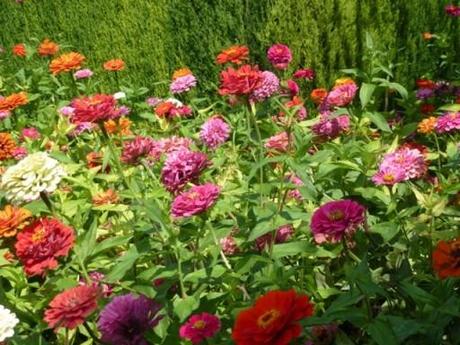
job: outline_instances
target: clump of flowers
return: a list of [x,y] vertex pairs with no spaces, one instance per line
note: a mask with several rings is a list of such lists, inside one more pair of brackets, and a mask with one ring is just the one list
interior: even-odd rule
[[345,238],[349,238],[353,235],[360,225],[364,224],[365,220],[365,208],[358,203],[352,200],[344,199],[345,200],[332,201],[322,205],[322,206],[315,211],[312,217],[310,227],[315,240],[319,244],[325,242],[335,243],[341,241]]
[[77,98],[71,102],[71,106],[74,110],[70,118],[72,123],[76,124],[87,123],[97,123],[118,117],[122,115],[115,99],[112,95],[102,94],[97,94],[92,96]]
[[202,125],[201,130],[199,134],[201,140],[208,148],[215,149],[227,141],[229,137],[231,130],[230,126],[228,124],[222,117],[217,115],[212,117],[208,120]]
[[168,155],[161,172],[161,181],[167,190],[175,193],[179,191],[189,182],[197,179],[203,170],[210,165],[210,163],[207,157],[204,153],[187,150],[179,150],[172,152]]
[[176,99],[171,98],[157,104],[155,110],[156,115],[160,117],[170,119],[176,117],[186,117],[192,115],[192,109]]
[[57,328],[62,327],[70,329],[73,329],[82,324],[88,316],[96,310],[97,306],[97,301],[100,295],[100,288],[93,285],[81,285],[69,289],[55,296],[46,310],[44,319],[48,324],[50,328]]
[[460,238],[449,241],[440,241],[437,245],[432,255],[433,264],[433,268],[439,277],[443,279],[450,277],[460,277]]
[[32,215],[32,213],[26,209],[17,207],[10,205],[6,205],[3,210],[0,210],[0,238],[4,238],[15,237],[16,233],[23,229],[26,224],[27,226],[27,221]]
[[194,186],[189,190],[178,195],[173,201],[171,209],[171,213],[174,218],[189,217],[202,213],[211,207],[216,201],[220,194],[220,188],[212,183],[206,183],[208,184]]
[[52,56],[56,54],[59,50],[59,45],[56,43],[48,39],[46,39],[42,42],[41,42],[38,48],[38,54],[43,57],[48,56]]
[[74,244],[75,238],[73,229],[63,224],[56,219],[48,218],[40,218],[24,228],[17,236],[17,241],[15,245],[16,255],[24,266],[25,273],[29,276],[44,276],[47,270],[52,270],[57,268],[58,264],[57,258],[61,257],[66,257]]
[[15,326],[19,323],[19,321],[15,314],[8,309],[2,305],[0,305],[0,342],[3,342],[14,335],[14,330]]
[[237,69],[230,67],[220,73],[220,82],[219,95],[233,95],[235,96],[250,95],[262,85],[264,78],[261,71],[259,70],[257,66],[244,65]]
[[40,193],[51,193],[55,191],[60,181],[66,174],[64,170],[61,166],[58,161],[50,157],[45,152],[37,152],[27,156],[15,165],[8,168],[2,176],[0,184],[0,189],[4,191],[7,199],[13,202],[19,202],[36,200],[40,197]]
[[288,65],[292,60],[292,54],[288,46],[281,44],[274,44],[268,49],[267,53],[267,57],[271,64],[277,69],[283,70],[287,69]]
[[125,62],[121,59],[112,59],[107,61],[103,64],[103,68],[107,71],[111,71],[115,72],[124,70],[125,68]]
[[286,345],[301,335],[302,328],[299,322],[300,321],[313,315],[313,306],[306,295],[296,293],[294,289],[286,291],[278,290],[271,291],[256,300],[255,305],[239,313],[235,322],[232,333],[232,338],[236,345],[244,345],[248,344],[261,345],[269,344]]
[[260,74],[262,75],[262,80],[259,86],[253,90],[250,96],[250,100],[254,102],[259,102],[264,100],[270,97],[275,94],[279,90],[280,82],[277,76],[273,73],[269,71],[264,71]]
[[176,77],[173,76],[173,80],[171,84],[170,85],[170,92],[174,94],[180,94],[189,91],[196,86],[197,82],[196,77],[192,74],[190,70],[186,69],[191,73],[184,74],[186,75],[181,75],[179,77],[176,73]]
[[435,131],[438,133],[448,133],[460,130],[460,112],[450,112],[438,117],[436,122]]
[[85,58],[82,54],[75,52],[71,52],[62,55],[52,60],[49,66],[50,71],[53,75],[57,75],[66,72],[74,71],[75,70],[80,70],[81,66],[85,60]]
[[15,140],[13,138],[10,133],[7,133],[3,132],[1,133],[0,134],[0,161],[6,160],[12,158],[13,154],[17,147]]
[[137,296],[132,293],[115,297],[109,304],[107,304],[99,316],[97,326],[102,335],[102,340],[110,344],[129,345],[129,344],[144,345],[149,345],[145,337],[145,333],[155,327],[163,317],[158,315],[161,308],[159,304],[153,300],[142,295]]
[[181,338],[188,340],[192,342],[192,344],[199,344],[206,339],[211,338],[217,333],[219,332],[221,326],[219,318],[215,315],[204,312],[204,313],[192,315],[185,324],[180,327],[179,334]]
[[249,59],[249,51],[248,47],[241,45],[235,45],[226,49],[219,53],[216,59],[216,63],[218,64],[233,63],[238,65],[242,64]]

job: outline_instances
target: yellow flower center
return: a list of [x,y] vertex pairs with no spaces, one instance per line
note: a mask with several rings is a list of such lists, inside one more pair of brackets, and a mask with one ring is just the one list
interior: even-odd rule
[[264,328],[264,329],[270,326],[273,322],[277,320],[281,314],[277,309],[271,309],[263,314],[257,319],[257,323],[259,327]]
[[193,328],[200,330],[204,329],[206,326],[206,322],[202,320],[200,320],[196,321],[193,325]]
[[344,218],[344,214],[343,212],[339,210],[336,210],[329,213],[328,216],[329,219],[334,221],[343,219]]
[[36,243],[42,241],[45,236],[45,230],[43,228],[39,228],[41,229],[36,230],[34,234],[33,234],[31,238],[34,243]]
[[386,182],[393,182],[395,179],[393,174],[388,173],[383,176],[383,180]]

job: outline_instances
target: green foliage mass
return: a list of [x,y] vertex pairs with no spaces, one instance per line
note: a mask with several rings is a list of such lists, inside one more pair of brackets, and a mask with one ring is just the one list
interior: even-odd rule
[[455,45],[446,47],[446,54],[458,60],[460,52],[460,33],[458,21],[447,19],[442,9],[447,1],[431,0],[156,0],[27,0],[21,5],[12,0],[2,0],[0,41],[1,46],[9,47],[13,44],[34,38],[41,40],[47,37],[62,43],[67,43],[88,57],[88,65],[95,69],[101,69],[101,63],[109,58],[120,57],[126,61],[128,68],[122,76],[139,85],[153,87],[155,82],[168,79],[173,70],[182,66],[189,66],[206,86],[216,83],[219,68],[213,65],[216,54],[223,48],[236,43],[248,44],[254,61],[266,62],[265,51],[273,42],[281,42],[289,45],[293,50],[296,66],[313,67],[317,72],[319,85],[329,84],[341,68],[353,66],[364,68],[365,35],[368,31],[398,66],[397,73],[403,83],[429,69],[426,51],[420,48],[423,44],[421,33],[425,31],[436,33],[442,31],[452,34]]

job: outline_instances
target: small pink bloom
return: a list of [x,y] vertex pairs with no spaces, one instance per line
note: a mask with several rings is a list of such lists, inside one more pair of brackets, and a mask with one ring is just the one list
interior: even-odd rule
[[83,69],[79,70],[74,73],[74,77],[77,79],[83,79],[90,78],[93,74],[93,72],[89,69]]
[[299,79],[305,79],[310,81],[314,79],[315,77],[315,73],[313,69],[298,69],[293,75],[294,78]]
[[292,54],[288,46],[281,44],[274,44],[268,49],[267,54],[267,58],[276,69],[285,70],[288,66],[292,59]]
[[220,331],[221,325],[219,318],[215,315],[204,312],[204,313],[192,315],[185,324],[180,327],[179,334],[181,338],[188,340],[192,342],[192,344],[200,344],[204,340],[212,337]]
[[28,152],[26,148],[24,147],[17,147],[13,152],[12,154],[15,160],[20,160],[27,156]]
[[285,131],[280,133],[273,136],[268,139],[264,146],[268,149],[274,151],[281,153],[286,152],[288,152],[287,151],[289,147],[289,140],[288,135]]
[[[280,227],[276,230],[276,234],[274,238],[274,243],[279,244],[279,243],[283,243],[287,241],[291,238],[294,233],[294,229],[292,225],[288,224]],[[273,235],[272,233],[268,233],[256,239],[256,246],[259,251],[263,251],[270,242],[272,241]]]
[[41,136],[39,132],[36,128],[32,127],[27,127],[29,128],[23,128],[21,134],[21,138],[23,141],[26,137],[27,138],[31,140],[36,140],[40,138]]
[[333,88],[333,90],[327,95],[326,102],[328,106],[342,107],[346,106],[352,102],[355,96],[358,89],[357,85],[354,83],[347,83]]
[[250,100],[253,102],[260,102],[267,99],[276,93],[279,89],[280,82],[277,76],[273,73],[269,71],[264,71],[261,73],[262,79],[260,85],[256,88],[255,88],[250,96]]

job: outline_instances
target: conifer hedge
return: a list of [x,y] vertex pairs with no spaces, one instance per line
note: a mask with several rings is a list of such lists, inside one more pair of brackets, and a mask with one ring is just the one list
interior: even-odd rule
[[327,84],[335,77],[340,68],[362,66],[365,47],[364,39],[366,32],[371,33],[379,47],[387,52],[398,66],[398,74],[410,80],[426,69],[431,60],[426,58],[427,50],[422,45],[421,31],[437,32],[447,27],[456,45],[447,48],[453,56],[459,57],[460,37],[458,20],[448,20],[443,11],[446,1],[434,0],[77,0],[25,0],[23,4],[18,4],[13,0],[1,0],[0,23],[0,44],[9,48],[12,44],[35,38],[39,40],[48,37],[59,42],[65,42],[88,57],[88,65],[97,70],[105,59],[117,57],[124,58],[128,67],[123,76],[140,85],[150,87],[156,82],[167,79],[175,68],[188,65],[202,81],[217,82],[217,68],[213,64],[216,53],[222,48],[235,43],[247,44],[257,61],[266,61],[265,52],[268,46],[275,42],[287,43],[293,50],[296,65],[312,67],[317,71],[318,84]]

